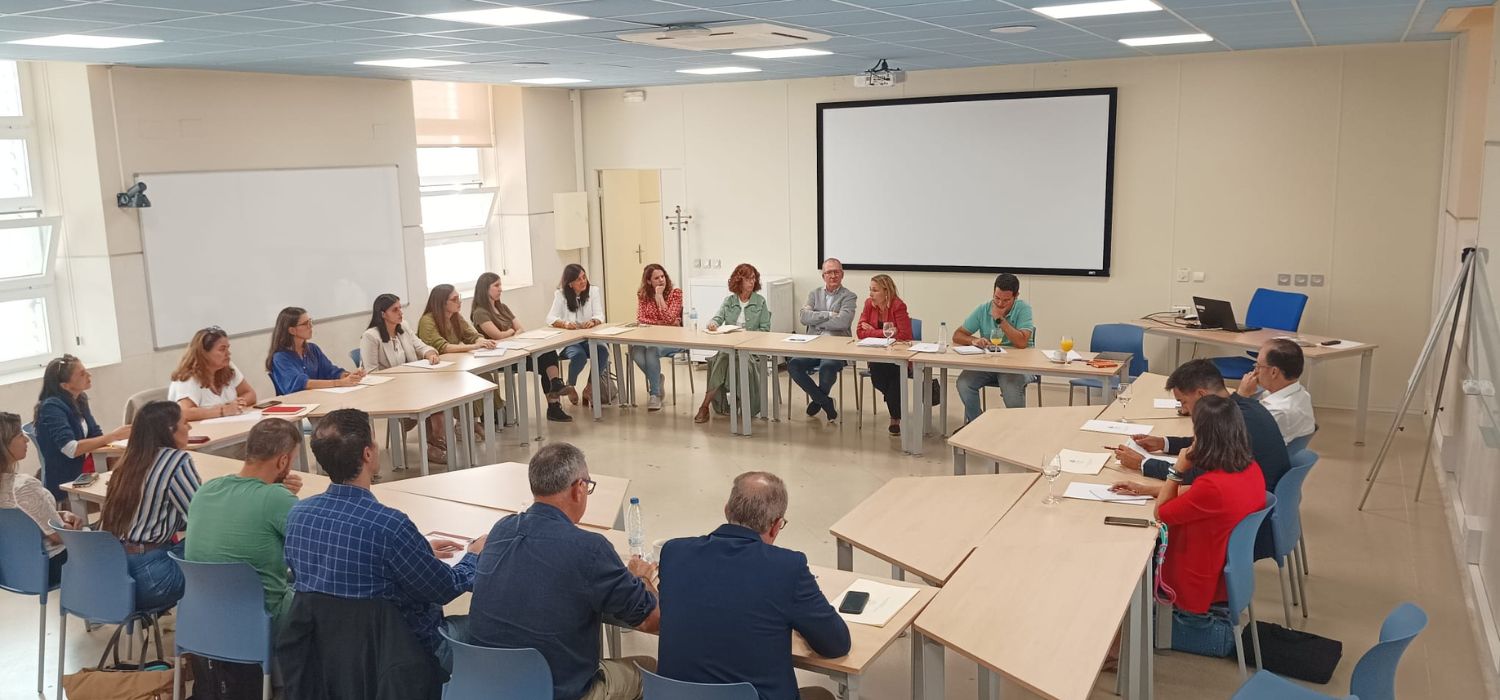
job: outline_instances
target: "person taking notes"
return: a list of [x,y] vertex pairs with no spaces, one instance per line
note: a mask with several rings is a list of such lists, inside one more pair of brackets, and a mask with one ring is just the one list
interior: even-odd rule
[[266,362],[266,370],[270,376],[277,396],[304,390],[354,386],[366,375],[362,368],[350,373],[332,363],[316,344],[311,342],[313,322],[306,310],[298,307],[286,307],[279,313],[272,332],[270,348]]
[[185,349],[177,367],[171,376],[172,381],[168,388],[168,400],[177,402],[181,406],[188,422],[216,417],[237,415],[257,403],[256,392],[231,360],[230,345],[226,332],[221,328],[214,326],[198,331]]
[[[1020,280],[1011,273],[1002,273],[995,278],[992,299],[976,308],[953,333],[952,341],[953,345],[987,348],[992,345],[1025,349],[1034,338],[1035,330],[1031,306],[1026,301],[1019,299]],[[965,424],[977,419],[981,412],[981,393],[986,386],[999,386],[1006,408],[1025,408],[1025,389],[1032,375],[972,370],[964,370],[957,379],[958,392],[964,406]]]

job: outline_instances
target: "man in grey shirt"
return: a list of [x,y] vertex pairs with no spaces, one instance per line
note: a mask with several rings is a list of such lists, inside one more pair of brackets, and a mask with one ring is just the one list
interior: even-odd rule
[[[855,293],[841,286],[844,273],[841,261],[829,257],[822,265],[823,287],[812,290],[799,315],[800,323],[806,326],[808,334],[829,335],[850,337],[852,326],[857,314],[857,298]],[[846,363],[838,359],[794,358],[787,362],[789,376],[807,393],[810,400],[805,413],[810,417],[816,416],[820,410],[825,412],[830,422],[836,420],[838,413],[834,402],[829,393]],[[810,374],[815,368],[818,372],[818,379],[815,384]]]

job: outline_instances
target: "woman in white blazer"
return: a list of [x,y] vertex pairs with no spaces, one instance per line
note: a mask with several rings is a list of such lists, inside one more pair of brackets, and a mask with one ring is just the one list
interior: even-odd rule
[[[560,329],[569,330],[593,328],[603,323],[605,319],[602,293],[598,288],[590,285],[584,268],[577,264],[569,264],[564,268],[561,281],[546,319],[547,325]],[[567,385],[565,391],[573,403],[578,403],[578,395],[575,389],[578,376],[588,367],[588,342],[584,340],[559,350],[561,356],[569,361]],[[602,344],[597,352],[601,378],[607,374],[608,364],[608,353]],[[592,385],[585,387],[583,395],[583,404],[590,405]]]

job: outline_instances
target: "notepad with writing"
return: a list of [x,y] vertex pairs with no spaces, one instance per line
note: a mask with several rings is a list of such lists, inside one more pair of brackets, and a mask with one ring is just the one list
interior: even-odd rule
[[1151,424],[1128,423],[1094,419],[1086,422],[1080,429],[1087,431],[1123,435],[1151,434],[1152,428]]
[[867,579],[858,579],[836,599],[831,602],[836,609],[849,592],[864,592],[869,594],[869,599],[863,611],[857,615],[845,613],[838,613],[847,622],[882,627],[888,623],[918,593],[918,589],[887,584]]
[[858,341],[857,345],[861,347],[874,347],[885,348],[889,347],[894,343],[894,339],[882,338],[865,338]]
[[706,329],[705,332],[711,334],[724,334],[736,332],[743,330],[740,326],[730,324],[720,326],[715,329]]
[[611,326],[613,327],[600,328],[595,331],[597,334],[609,336],[616,336],[633,330],[633,327],[627,326]]
[[404,363],[405,366],[416,367],[424,369],[442,369],[453,365],[453,361],[441,361],[435,364],[430,363],[427,359],[423,359],[410,362]]
[[1170,464],[1175,464],[1179,457],[1172,455],[1160,455],[1150,453],[1133,440],[1127,440],[1124,444],[1130,449],[1138,453],[1145,459],[1156,459],[1161,460]]
[[983,354],[987,351],[981,348],[965,345],[958,345],[953,347],[953,352],[962,355],[978,355]]
[[475,350],[472,354],[476,357],[482,358],[501,357],[505,355],[508,350],[505,348],[497,347],[493,349],[485,349]]
[[784,342],[801,343],[807,343],[817,339],[820,336],[805,334],[794,334],[786,336],[783,340]]
[[450,567],[454,567],[461,562],[469,545],[475,538],[466,537],[461,535],[437,531],[432,531],[424,534],[428,542],[436,540],[448,540],[459,544],[464,547],[464,550],[452,553],[447,559],[438,559]]
[[535,329],[521,333],[515,337],[519,338],[541,340],[551,338],[561,333],[561,330],[547,329]]
[[1071,482],[1067,487],[1063,495],[1065,498],[1137,505],[1145,505],[1155,500],[1152,496],[1143,496],[1115,493],[1110,490],[1110,485],[1104,484],[1077,482]]
[[1083,359],[1082,355],[1075,351],[1071,350],[1065,354],[1059,350],[1043,350],[1044,354],[1054,363],[1067,363],[1075,361],[1080,361]]
[[383,376],[367,375],[361,379],[359,383],[362,385],[371,386],[383,384],[393,380],[393,377]]
[[1110,453],[1097,453],[1085,452],[1068,449],[1062,449],[1056,458],[1060,463],[1062,471],[1068,473],[1091,475],[1098,475],[1111,456]]
[[913,352],[924,353],[936,353],[941,352],[941,347],[939,343],[914,343],[909,347]]
[[512,341],[499,341],[496,346],[496,350],[519,350],[527,348],[529,344],[527,343]]

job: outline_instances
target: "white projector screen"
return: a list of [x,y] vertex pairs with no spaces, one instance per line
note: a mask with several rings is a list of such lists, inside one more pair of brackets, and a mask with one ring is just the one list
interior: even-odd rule
[[913,271],[1006,272],[1029,274],[1108,276],[1116,88],[1087,89],[828,103],[818,104],[819,260],[836,256],[850,269]]

